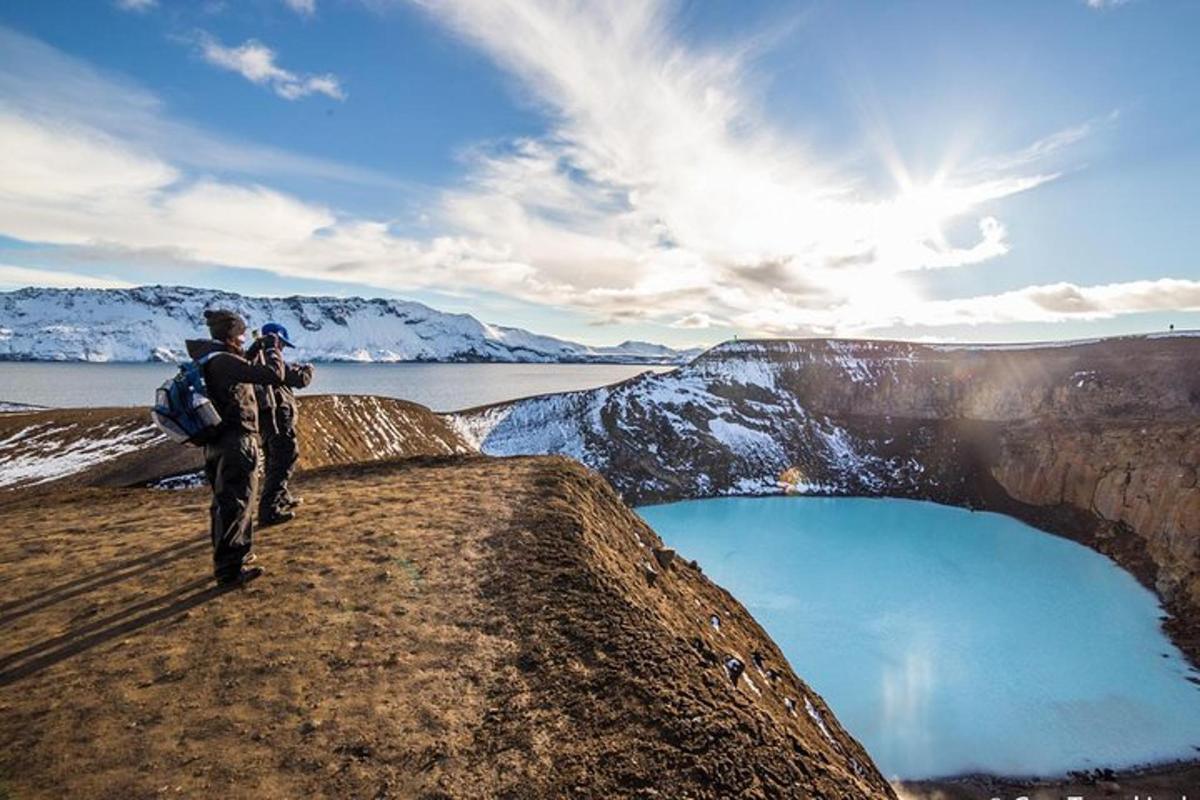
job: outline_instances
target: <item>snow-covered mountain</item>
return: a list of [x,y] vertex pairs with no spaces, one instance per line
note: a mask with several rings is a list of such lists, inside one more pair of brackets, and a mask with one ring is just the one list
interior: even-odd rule
[[28,288],[0,294],[0,360],[105,361],[177,361],[184,358],[184,340],[206,336],[202,312],[209,308],[231,308],[242,314],[253,328],[272,320],[284,324],[298,348],[288,355],[308,361],[400,362],[404,361],[453,362],[630,363],[660,364],[687,363],[699,350],[680,351],[646,342],[628,342],[612,347],[593,347],[513,328],[486,324],[469,315],[444,313],[419,303],[402,300],[295,296],[282,298],[248,297],[233,293],[185,287],[153,286],[128,289],[70,289]]

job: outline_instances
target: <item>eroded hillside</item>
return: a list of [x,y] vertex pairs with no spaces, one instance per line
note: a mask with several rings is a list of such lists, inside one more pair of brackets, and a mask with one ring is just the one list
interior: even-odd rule
[[[142,484],[168,476],[194,473],[203,467],[203,449],[170,442],[151,422],[146,408],[100,408],[96,409],[53,409],[0,413],[0,489],[30,486],[62,481],[76,485],[124,486]],[[395,399],[366,396],[301,396],[298,429],[301,469],[401,456],[436,455],[473,452],[472,448],[441,418],[423,406]]]
[[1,496],[0,621],[5,631],[0,667],[0,786],[18,798],[204,796],[229,793],[258,798],[329,797],[421,798],[710,797],[882,798],[895,796],[865,754],[741,606],[694,567],[657,549],[662,543],[597,475],[561,458],[489,459],[477,455],[319,469],[299,479],[305,513],[288,526],[260,532],[257,549],[269,573],[246,589],[222,592],[210,585],[205,492],[51,486]]

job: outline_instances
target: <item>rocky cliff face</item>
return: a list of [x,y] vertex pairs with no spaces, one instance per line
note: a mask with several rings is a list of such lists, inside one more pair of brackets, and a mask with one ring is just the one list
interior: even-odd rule
[[556,452],[572,455],[606,475],[628,500],[636,503],[725,494],[791,491],[912,497],[1003,511],[1106,552],[1154,587],[1177,613],[1173,631],[1195,658],[1200,649],[1194,626],[1200,612],[1200,336],[1117,338],[1072,344],[976,347],[840,340],[791,340],[726,343],[668,374],[648,375],[596,390],[535,398],[468,411],[451,418],[464,436],[491,454]]

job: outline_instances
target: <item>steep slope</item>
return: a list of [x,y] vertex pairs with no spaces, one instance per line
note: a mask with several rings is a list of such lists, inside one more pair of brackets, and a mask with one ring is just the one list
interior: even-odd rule
[[243,591],[217,592],[206,579],[205,492],[46,487],[0,495],[0,585],[5,586],[0,621],[5,627],[0,664],[0,786],[17,798],[202,796],[231,791],[245,797],[508,798],[612,797],[894,798],[867,756],[738,603],[689,564],[654,551],[661,543],[600,478],[565,458],[489,459],[475,456],[325,468],[301,477],[306,512],[290,525],[260,533],[257,549],[269,573]]
[[1156,589],[1177,613],[1169,627],[1195,659],[1200,653],[1200,380],[1200,336],[1169,337],[1134,337],[1063,345],[968,347],[843,340],[791,340],[726,343],[671,373],[641,376],[613,387],[523,400],[464,412],[453,419],[464,435],[490,454],[564,453],[600,471],[633,503],[725,494],[795,491],[913,497],[1004,511],[1088,544],[1112,556]]
[[698,353],[639,342],[596,348],[518,329],[483,323],[469,315],[444,313],[415,302],[401,300],[295,296],[283,298],[247,297],[233,293],[185,287],[154,286],[131,289],[27,289],[0,293],[0,359],[74,361],[178,361],[184,358],[183,341],[203,332],[203,310],[215,307],[236,309],[255,327],[272,320],[283,324],[294,337],[298,349],[289,352],[302,361],[426,361],[684,363]]
[[[0,413],[0,489],[63,481],[76,485],[135,486],[170,476],[193,473],[203,467],[202,449],[170,442],[150,421],[147,409],[56,409]],[[465,453],[474,451],[445,421],[422,406],[395,399],[364,396],[306,396],[299,398],[300,469],[393,457]]]

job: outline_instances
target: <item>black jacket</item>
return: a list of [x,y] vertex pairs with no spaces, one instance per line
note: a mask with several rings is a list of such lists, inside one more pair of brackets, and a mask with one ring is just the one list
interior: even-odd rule
[[226,344],[213,340],[187,340],[186,345],[188,354],[193,360],[215,352],[223,353],[207,361],[203,368],[204,379],[209,397],[222,419],[222,427],[250,434],[257,434],[259,429],[258,407],[253,385],[282,386],[284,381],[284,366],[281,354],[273,349],[263,354],[263,363],[253,364]]
[[[259,408],[260,428],[266,432],[291,436],[295,436],[296,412],[296,402],[294,390],[307,387],[312,381],[314,369],[311,364],[292,364],[284,363],[284,381],[282,385],[257,385],[255,391]],[[265,352],[256,341],[247,351],[246,356],[252,363],[263,363]]]

